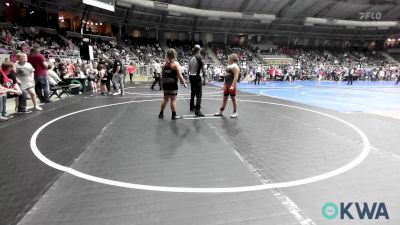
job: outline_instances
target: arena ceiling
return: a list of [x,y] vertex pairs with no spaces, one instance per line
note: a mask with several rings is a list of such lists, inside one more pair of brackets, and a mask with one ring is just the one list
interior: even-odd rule
[[[366,28],[349,28],[338,26],[324,26],[320,25],[308,26],[303,25],[305,17],[315,17],[350,20],[360,20],[360,12],[372,12],[381,14],[381,21],[400,21],[400,0],[158,0],[162,2],[201,9],[228,11],[250,13],[263,13],[276,15],[276,20],[270,23],[262,23],[258,21],[231,20],[225,19],[213,20],[184,14],[180,15],[174,15],[167,12],[133,5],[130,7],[121,6],[117,4],[115,13],[99,9],[93,9],[91,14],[101,16],[113,22],[120,22],[141,27],[157,28],[165,30],[170,30],[196,32],[201,32],[259,34],[284,36],[299,37],[326,37],[338,39],[351,38],[374,39],[384,38],[392,34],[396,34],[400,33],[400,26],[388,29]],[[61,6],[67,8],[77,9],[82,12],[85,6],[81,4],[82,0],[63,1],[65,0],[45,1],[35,0],[38,2],[45,2],[48,7]]]

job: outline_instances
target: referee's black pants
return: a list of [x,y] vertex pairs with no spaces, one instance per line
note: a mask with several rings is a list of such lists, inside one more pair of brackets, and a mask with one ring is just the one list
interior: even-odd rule
[[151,89],[154,89],[154,87],[158,81],[159,84],[159,87],[161,91],[162,89],[162,85],[161,83],[160,74],[157,74],[155,71],[154,73],[154,79],[155,79],[151,87]]
[[347,85],[352,85],[353,83],[353,75],[349,75],[348,77],[348,81]]
[[[189,76],[189,78],[191,85],[191,93],[190,106],[190,110],[196,109],[194,110],[199,111],[201,108],[202,89],[202,80],[201,76]],[[196,106],[194,99],[196,96]]]
[[262,77],[261,73],[256,73],[256,77],[254,81],[254,85],[259,84],[260,84],[261,79]]

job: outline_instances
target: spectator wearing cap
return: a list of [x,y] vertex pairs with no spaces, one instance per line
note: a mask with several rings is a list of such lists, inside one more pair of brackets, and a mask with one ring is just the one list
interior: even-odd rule
[[43,55],[39,53],[40,51],[36,48],[32,48],[30,54],[28,58],[28,62],[33,66],[36,85],[35,87],[36,93],[41,102],[45,103],[49,103],[50,102],[49,95],[49,85],[47,75],[47,69],[48,65],[46,59]]
[[[195,115],[198,116],[204,116],[204,114],[200,111],[201,107],[202,89],[202,85],[206,85],[206,80],[207,74],[205,70],[204,65],[203,58],[200,53],[201,49],[200,45],[195,45],[193,49],[193,55],[189,63],[189,78],[191,85],[190,111],[195,111]],[[203,77],[202,79],[201,73],[202,71]],[[195,102],[195,96],[196,98],[196,105]]]

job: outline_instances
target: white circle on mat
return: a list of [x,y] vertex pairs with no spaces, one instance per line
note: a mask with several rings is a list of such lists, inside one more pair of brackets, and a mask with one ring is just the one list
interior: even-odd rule
[[[224,193],[245,192],[263,190],[275,188],[281,188],[290,187],[308,184],[328,179],[346,172],[352,169],[361,163],[368,155],[370,151],[370,143],[368,138],[361,129],[350,123],[332,115],[317,111],[301,107],[272,102],[248,100],[240,100],[238,101],[272,105],[302,110],[318,114],[340,122],[356,131],[362,139],[363,144],[363,148],[361,152],[357,157],[347,164],[334,170],[318,175],[307,178],[284,182],[263,184],[250,186],[208,188],[186,187],[181,187],[159,186],[147,185],[124,182],[89,175],[66,166],[61,165],[54,162],[49,159],[41,153],[37,146],[37,138],[41,131],[51,124],[57,121],[73,115],[92,110],[120,105],[135,103],[161,101],[158,99],[152,99],[150,100],[130,101],[99,106],[76,111],[56,118],[46,123],[37,129],[32,136],[30,142],[31,150],[37,158],[47,165],[55,169],[66,172],[77,177],[91,181],[108,185],[126,188],[143,190],[167,192],[188,193]],[[221,99],[207,98],[204,99],[221,101]]]

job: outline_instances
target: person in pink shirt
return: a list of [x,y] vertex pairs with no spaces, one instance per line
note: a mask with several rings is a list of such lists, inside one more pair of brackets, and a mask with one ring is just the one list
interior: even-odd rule
[[135,68],[133,62],[131,62],[127,68],[129,76],[130,76],[130,82],[133,82],[133,77],[135,70]]
[[76,68],[75,67],[71,62],[70,58],[69,60],[68,58],[66,61],[66,66],[68,69],[68,73],[70,77],[75,77],[75,73],[74,73]]

